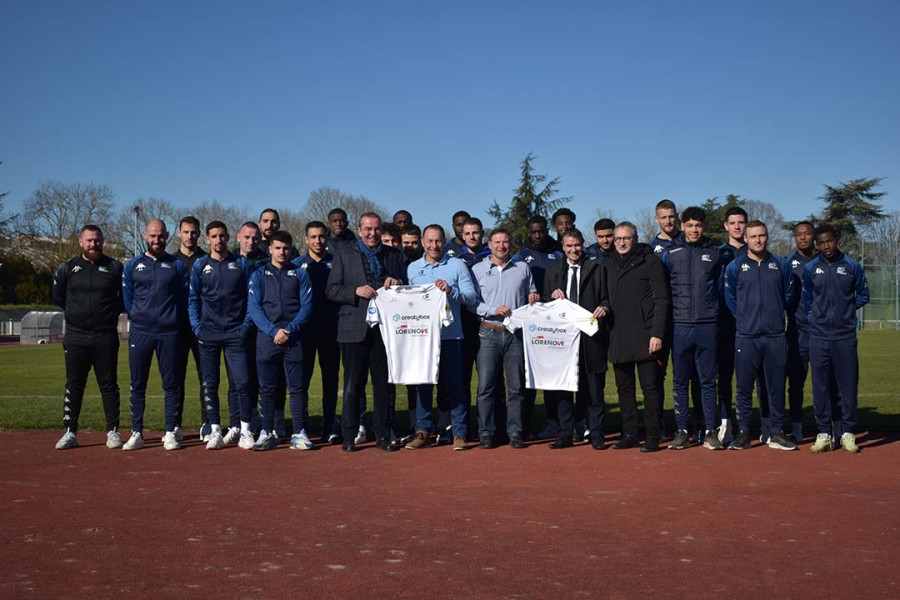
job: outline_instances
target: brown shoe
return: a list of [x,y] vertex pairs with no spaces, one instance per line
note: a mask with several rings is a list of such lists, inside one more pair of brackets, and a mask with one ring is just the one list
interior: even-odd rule
[[462,436],[454,436],[453,441],[453,451],[463,451],[468,449],[466,438]]
[[406,449],[415,450],[424,448],[430,445],[428,432],[421,430],[415,432],[415,434],[412,440],[405,447]]

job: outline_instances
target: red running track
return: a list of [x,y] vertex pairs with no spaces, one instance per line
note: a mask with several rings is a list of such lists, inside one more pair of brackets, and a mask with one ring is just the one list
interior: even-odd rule
[[194,438],[182,451],[165,452],[153,433],[145,450],[133,453],[105,449],[103,433],[81,432],[81,448],[63,452],[52,450],[60,432],[0,432],[2,530],[0,598],[254,598],[631,598],[723,598],[900,597],[900,578],[896,566],[900,550],[900,446],[893,437],[864,436],[861,454],[811,455],[808,442],[796,453],[756,446],[748,451],[711,452],[700,448],[643,455],[636,450],[596,452],[587,445],[553,452],[540,442],[518,451],[507,448],[454,452],[448,447],[385,454],[368,444],[355,454],[341,453],[339,446],[298,453],[283,447],[265,454],[231,448],[211,453]]

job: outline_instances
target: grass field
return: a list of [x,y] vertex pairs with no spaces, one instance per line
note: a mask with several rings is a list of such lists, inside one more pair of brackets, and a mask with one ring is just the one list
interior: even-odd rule
[[[0,346],[0,429],[60,429],[65,376],[62,345]],[[873,431],[900,431],[900,331],[862,331],[859,336],[860,376],[859,401],[859,429]],[[95,381],[91,378],[85,393],[85,400],[79,428],[101,430],[105,425],[99,393]],[[162,394],[158,372],[153,367],[148,388],[145,424],[148,429],[161,430],[163,425]],[[186,386],[185,428],[199,428],[199,385],[191,358]],[[123,429],[129,429],[127,345],[123,344],[120,351],[119,366],[119,381],[122,392],[121,423]],[[610,373],[607,378],[606,397],[608,408],[607,432],[618,432],[620,422],[613,378]],[[313,380],[310,392],[310,411],[313,431],[319,430],[321,413],[321,386],[317,375]],[[402,428],[406,422],[406,392],[404,386],[398,386],[397,419]],[[814,422],[811,405],[811,384],[807,380],[804,429],[812,432]],[[666,403],[668,428],[673,425],[670,375],[667,381]],[[534,426],[539,426],[544,414],[540,393],[534,417]],[[221,389],[223,415],[227,415],[226,389]]]

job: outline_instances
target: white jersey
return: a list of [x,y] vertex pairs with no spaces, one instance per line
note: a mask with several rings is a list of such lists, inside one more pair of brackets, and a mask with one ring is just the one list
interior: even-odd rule
[[592,335],[598,331],[598,324],[590,312],[566,299],[559,299],[548,303],[537,303],[518,308],[503,322],[512,332],[522,327],[525,359],[526,387],[531,389],[578,391],[580,333]]
[[432,284],[425,285],[399,286],[378,290],[376,298],[369,301],[366,321],[370,327],[381,325],[381,335],[387,354],[389,383],[410,385],[437,384],[441,342],[441,326],[447,326],[453,322],[453,316],[445,293]]

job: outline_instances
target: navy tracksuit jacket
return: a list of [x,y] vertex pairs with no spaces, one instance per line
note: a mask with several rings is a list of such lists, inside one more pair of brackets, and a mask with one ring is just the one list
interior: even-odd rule
[[803,269],[802,278],[803,285],[802,302],[809,318],[809,355],[812,372],[814,411],[819,433],[831,433],[829,404],[835,384],[840,395],[842,428],[845,433],[853,433],[857,416],[858,362],[856,328],[856,311],[869,301],[869,291],[863,267],[856,261],[841,253],[830,263],[820,255],[809,262]]
[[790,266],[785,259],[770,253],[759,263],[747,254],[738,257],[728,265],[725,272],[724,289],[725,302],[736,319],[735,368],[737,376],[737,415],[741,431],[749,431],[752,389],[761,365],[769,397],[771,428],[775,431],[782,429],[784,417],[785,364],[787,357],[787,343],[785,335],[785,313],[794,310],[797,296]]
[[126,263],[123,273],[123,303],[131,321],[129,339],[129,361],[131,372],[131,399],[132,431],[142,432],[147,381],[153,353],[155,352],[165,395],[165,431],[172,431],[177,424],[179,397],[183,383],[178,376],[177,366],[180,338],[179,331],[187,320],[188,275],[184,262],[165,252],[158,260],[146,254],[132,258]]

